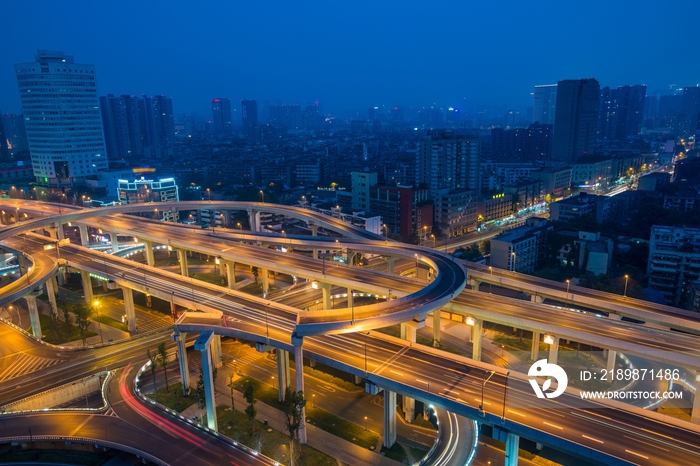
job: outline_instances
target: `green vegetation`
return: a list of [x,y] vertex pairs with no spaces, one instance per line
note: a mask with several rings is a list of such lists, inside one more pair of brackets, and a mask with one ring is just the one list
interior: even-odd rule
[[408,464],[412,464],[425,456],[429,450],[416,448],[396,442],[390,449],[382,448],[382,452],[386,457],[402,463],[405,459]]
[[[315,369],[308,366],[304,367],[304,372],[306,376],[310,376],[336,386],[346,391],[352,392],[355,391],[362,391],[362,388],[350,381],[340,377],[351,378],[353,376],[346,373],[319,363],[318,362]],[[295,367],[293,363],[290,363],[291,367]]]
[[196,397],[191,396],[185,397],[182,394],[182,386],[180,382],[170,384],[170,390],[168,391],[164,388],[157,389],[157,394],[153,392],[147,394],[148,396],[158,400],[159,403],[178,412],[182,412],[183,411],[196,402]]
[[116,328],[125,332],[128,332],[128,326],[120,321],[104,315],[100,315],[95,317],[95,321]]
[[[263,292],[262,283],[261,281],[257,283],[252,283],[245,286],[239,289],[238,291],[258,296],[262,296]],[[270,284],[269,287],[269,294],[279,289],[278,287]]]
[[216,273],[197,272],[190,274],[192,278],[206,282],[212,284],[220,286],[226,286],[226,276]]
[[[400,325],[395,325],[391,326],[378,329],[376,331],[398,338],[401,338],[400,333]],[[433,346],[433,342],[432,338],[429,338],[419,334],[416,334],[416,343],[419,344],[432,347]],[[441,344],[439,349],[446,352],[459,355],[468,355],[465,352],[458,349],[453,348],[447,345]]]
[[[76,326],[59,320],[55,321],[56,328],[56,332],[53,331],[54,322],[51,317],[43,314],[39,314],[42,331],[45,334],[43,340],[48,343],[58,345],[79,340],[81,339],[80,329]],[[97,335],[96,333],[89,331],[85,334],[85,338],[88,338]]]

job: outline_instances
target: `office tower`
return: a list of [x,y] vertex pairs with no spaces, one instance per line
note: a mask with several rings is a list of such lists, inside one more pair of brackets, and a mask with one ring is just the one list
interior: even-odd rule
[[570,163],[583,156],[593,153],[596,141],[597,123],[599,111],[600,87],[598,81],[594,78],[558,81],[557,92],[554,129],[552,147],[552,159]]
[[302,115],[299,105],[277,105],[269,107],[269,123],[282,124],[289,128],[293,129],[302,126]]
[[5,114],[2,117],[8,151],[13,154],[23,151],[28,150],[28,145],[23,115]]
[[478,137],[455,136],[451,130],[430,130],[426,138],[419,141],[417,145],[416,162],[416,185],[429,187],[431,197],[435,198],[440,191],[469,190],[480,190],[479,173],[480,141]]
[[142,145],[145,156],[160,158],[171,154],[175,143],[174,118],[172,104],[172,99],[162,95],[158,95],[151,97],[144,95],[139,101],[139,120],[142,139]]
[[16,64],[15,68],[23,111],[34,174],[39,184],[51,186],[71,186],[84,183],[85,178],[108,168],[108,164],[98,98],[94,65],[75,63],[73,57],[58,51],[38,50],[34,62]]
[[652,226],[649,245],[649,258],[647,268],[647,274],[649,278],[649,287],[659,291],[663,294],[667,304],[678,307],[689,307],[691,303],[691,294],[690,285],[700,278],[700,273],[697,265],[700,261],[700,253],[697,248],[692,246],[700,242],[700,230],[695,228],[688,228],[665,226]]
[[534,90],[533,97],[534,102],[533,107],[532,123],[538,122],[541,124],[554,124],[556,107],[557,89],[557,84],[549,84],[547,85],[537,85]]
[[646,85],[627,85],[612,89],[607,86],[601,90],[598,121],[598,140],[605,141],[613,141],[625,142],[628,137],[638,135],[641,129],[644,116],[644,110],[646,91]]
[[216,135],[223,135],[230,136],[232,133],[232,123],[231,100],[228,98],[216,98],[212,100],[212,114],[213,130]]
[[700,113],[700,85],[696,86],[690,87],[685,87],[683,91],[681,111],[683,116],[682,119],[681,131],[686,136],[694,134],[697,126],[698,116]]
[[257,104],[257,100],[241,100],[242,114],[242,124],[243,134],[248,137],[252,137],[252,130],[254,126],[258,124]]
[[112,159],[126,159],[143,156],[140,119],[138,107],[138,97],[127,95],[115,96],[111,94],[100,98],[100,107],[108,156]]

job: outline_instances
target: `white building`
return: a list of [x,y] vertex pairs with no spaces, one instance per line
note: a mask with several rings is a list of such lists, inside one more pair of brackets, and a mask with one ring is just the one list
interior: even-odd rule
[[86,177],[108,168],[108,164],[98,98],[94,65],[74,63],[73,57],[58,51],[38,50],[34,62],[15,64],[15,69],[24,116],[28,142],[34,173],[38,183],[45,186],[70,186],[83,184]]
[[679,307],[692,307],[693,298],[691,294],[691,284],[700,278],[700,229],[663,226],[653,226],[650,237],[647,274],[649,278],[649,286],[663,293],[668,304]]

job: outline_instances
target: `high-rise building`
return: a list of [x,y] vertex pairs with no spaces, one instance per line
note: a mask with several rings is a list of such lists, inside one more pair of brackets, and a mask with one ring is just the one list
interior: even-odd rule
[[4,129],[3,119],[0,117],[0,160],[4,161],[8,159],[9,157],[8,144],[8,140],[7,135]]
[[547,85],[537,85],[534,90],[533,97],[534,102],[533,109],[532,123],[538,122],[541,124],[554,124],[556,108],[557,88],[557,84],[549,84]]
[[160,158],[171,154],[175,143],[174,117],[172,103],[172,99],[162,95],[158,95],[151,97],[144,95],[139,102],[139,121],[141,129],[142,145],[144,151],[144,155],[157,158]]
[[252,137],[252,129],[258,124],[257,101],[255,100],[241,100],[242,115],[242,124],[243,134],[248,137]]
[[28,145],[24,120],[24,115],[4,114],[2,118],[6,139],[7,146],[10,153],[15,154],[22,151],[28,150]]
[[570,80],[559,81],[557,88],[556,106],[552,148],[552,159],[571,162],[582,156],[591,154],[595,147],[600,95],[600,86],[597,80],[593,78],[588,79]]
[[480,145],[480,139],[476,137],[455,136],[452,130],[429,130],[427,138],[420,140],[417,145],[416,162],[416,186],[428,186],[430,195],[433,200],[441,190],[453,191],[458,190],[480,190],[479,173]]
[[625,142],[628,137],[638,135],[641,129],[644,117],[644,111],[646,92],[646,85],[627,85],[612,89],[607,86],[601,90],[598,121],[598,140],[605,141],[613,141]]
[[683,91],[681,114],[683,114],[683,121],[681,129],[684,135],[691,135],[695,133],[700,113],[700,85],[690,87],[685,87]]
[[39,184],[51,186],[71,186],[83,183],[87,176],[95,175],[99,170],[107,169],[108,163],[98,99],[94,65],[75,63],[73,57],[58,51],[38,50],[34,62],[16,64],[15,68],[24,115],[30,153],[35,176]]
[[212,116],[214,134],[230,136],[232,133],[232,123],[231,100],[228,98],[216,98],[212,100]]
[[143,156],[140,117],[138,107],[138,97],[126,95],[116,96],[110,95],[100,97],[100,107],[108,156],[112,159],[128,159],[134,157],[139,157]]
[[691,284],[700,278],[700,245],[700,229],[664,226],[652,226],[649,245],[649,258],[647,268],[647,274],[649,278],[649,287],[660,291],[665,297],[667,304],[678,307],[688,307],[692,306]]

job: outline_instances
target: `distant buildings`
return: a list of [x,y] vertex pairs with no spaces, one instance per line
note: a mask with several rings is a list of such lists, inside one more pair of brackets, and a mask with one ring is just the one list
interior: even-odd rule
[[398,233],[403,242],[410,242],[412,238],[429,240],[433,226],[433,203],[429,198],[427,189],[415,188],[411,186],[374,186],[370,187],[369,210],[372,214],[381,216],[383,224],[387,226],[383,234]]
[[515,128],[511,129],[495,128],[491,130],[491,152],[493,156],[502,159],[513,159],[529,161],[542,160],[549,160],[551,153],[552,131],[552,124],[545,124],[533,123],[527,128]]
[[612,181],[612,159],[592,156],[579,158],[578,162],[572,164],[572,186],[584,189],[602,189],[607,187]]
[[241,100],[242,118],[242,130],[243,134],[247,137],[254,137],[253,133],[253,129],[258,123],[257,100]]
[[547,167],[540,170],[531,172],[531,179],[542,181],[544,184],[544,188],[545,194],[548,194],[554,198],[562,197],[571,186],[572,178],[572,171],[571,167]]
[[450,130],[430,130],[427,137],[418,142],[416,154],[416,185],[424,185],[428,187],[431,197],[434,198],[442,191],[467,190],[480,190],[479,176],[480,148],[480,141],[478,137],[457,136]]
[[628,137],[638,135],[641,129],[644,117],[644,108],[646,92],[646,85],[627,85],[612,89],[607,86],[601,90],[598,123],[598,139],[602,141],[615,141],[626,144]]
[[1,115],[8,152],[11,154],[16,154],[22,151],[28,150],[28,144],[24,119],[24,115],[5,114]]
[[556,107],[557,91],[557,84],[551,84],[547,85],[536,85],[533,95],[533,110],[532,123],[539,123],[543,125],[553,125],[555,122]]
[[[131,178],[127,179],[118,180],[118,201],[124,204],[134,204],[179,201],[179,194],[177,185],[174,178],[164,178],[156,180],[148,179],[142,177],[135,179]],[[152,214],[149,212],[144,215],[166,221],[177,221],[177,213],[173,213],[170,209],[158,209],[156,203]]]
[[700,278],[700,229],[690,228],[659,226],[654,226],[651,231],[647,272],[650,287],[659,291],[663,294],[668,304],[678,307],[692,308],[694,300],[691,294],[691,284]]
[[507,231],[491,239],[491,247],[490,264],[495,267],[518,272],[531,274],[541,263],[546,250],[547,240],[547,235],[553,228],[545,219],[534,217],[526,220],[525,225]]
[[565,241],[557,252],[556,260],[559,266],[567,267],[571,266],[596,275],[606,274],[611,267],[614,249],[614,241],[610,237],[601,236],[599,232],[571,231],[565,230],[555,233],[561,238],[570,238],[570,241]]
[[213,130],[216,135],[223,136],[232,136],[232,121],[231,100],[228,98],[215,98],[211,100],[212,108],[212,118]]
[[595,78],[559,81],[557,89],[557,99],[552,148],[552,159],[571,163],[582,157],[593,153],[595,147],[600,97],[600,87],[598,82]]
[[687,136],[695,134],[698,128],[698,124],[700,112],[700,84],[692,87],[685,87],[683,90],[682,102],[680,111],[681,115],[680,128],[683,134]]
[[55,187],[68,187],[84,184],[85,178],[107,168],[108,163],[98,99],[94,65],[75,63],[73,57],[58,51],[38,50],[34,61],[15,65],[15,69],[24,116],[30,153],[35,176],[40,185]]
[[377,185],[377,173],[353,172],[351,173],[352,185],[352,207],[353,211],[370,211],[370,188]]

